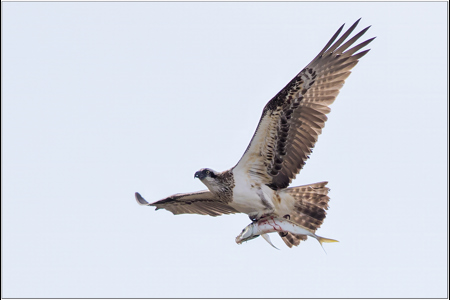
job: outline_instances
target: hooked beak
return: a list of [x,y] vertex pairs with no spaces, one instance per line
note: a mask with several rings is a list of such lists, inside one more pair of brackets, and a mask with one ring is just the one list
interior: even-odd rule
[[194,178],[199,178],[201,180],[205,178],[205,176],[201,171],[197,171],[194,176]]

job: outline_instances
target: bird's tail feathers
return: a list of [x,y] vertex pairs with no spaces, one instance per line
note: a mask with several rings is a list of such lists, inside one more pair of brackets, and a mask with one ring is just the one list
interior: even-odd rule
[[290,195],[296,199],[296,203],[307,203],[323,209],[328,209],[328,203],[330,198],[327,195],[330,189],[325,186],[329,183],[325,181],[323,182],[306,185],[288,188],[283,191],[287,192]]
[[[293,199],[292,209],[288,218],[295,223],[307,228],[314,232],[321,226],[326,216],[326,211],[328,208],[328,203],[330,199],[328,195],[329,190],[326,186],[328,182],[325,181],[312,184],[288,188],[283,191],[289,194]],[[303,235],[297,235],[290,233],[280,233],[280,235],[288,247],[299,246],[300,241],[306,240],[307,236]]]

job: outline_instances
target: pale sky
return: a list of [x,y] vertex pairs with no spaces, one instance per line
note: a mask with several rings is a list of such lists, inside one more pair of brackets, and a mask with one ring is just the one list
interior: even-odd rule
[[[254,298],[447,297],[448,266],[447,129],[448,93],[447,2],[400,2],[340,3],[284,2],[252,3],[224,2],[214,3],[108,2],[32,3],[2,2],[2,296],[9,298],[92,297],[249,297]],[[370,45],[371,51],[355,67],[332,107],[329,119],[309,161],[291,186],[329,180],[331,201],[326,220],[316,234],[341,241],[325,245],[327,255],[313,238],[290,250],[275,233],[271,237],[279,252],[259,238],[237,246],[234,239],[250,221],[245,214],[216,217],[172,214],[167,211],[139,206],[133,198],[136,191],[152,202],[176,193],[206,189],[193,173],[204,166],[223,171],[235,165],[248,145],[265,104],[294,76],[312,60],[341,25],[349,26],[362,17],[358,30],[373,25],[360,41],[377,36]]]

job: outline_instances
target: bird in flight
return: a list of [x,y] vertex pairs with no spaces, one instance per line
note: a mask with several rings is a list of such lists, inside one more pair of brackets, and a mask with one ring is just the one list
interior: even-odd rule
[[[329,200],[327,182],[323,182],[293,187],[288,187],[303,167],[320,135],[327,119],[327,115],[330,111],[329,105],[333,103],[351,70],[370,49],[357,52],[370,43],[374,37],[354,46],[355,42],[371,27],[366,28],[347,40],[359,22],[358,19],[340,38],[339,36],[345,24],[341,26],[315,58],[276,95],[265,106],[257,128],[244,154],[235,166],[221,173],[205,167],[195,173],[194,177],[199,179],[208,189],[196,192],[176,194],[149,204],[139,193],[135,193],[136,200],[140,204],[168,210],[174,214],[195,214],[217,216],[224,214],[246,213],[253,222],[269,216],[285,218],[314,232],[319,228],[325,218]],[[306,240],[307,235],[278,232],[288,247],[298,246],[301,240]]]

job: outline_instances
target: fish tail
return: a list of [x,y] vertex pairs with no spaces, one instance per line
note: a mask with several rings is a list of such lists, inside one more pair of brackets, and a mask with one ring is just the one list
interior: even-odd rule
[[320,244],[325,253],[327,253],[324,248],[323,245],[323,243],[330,243],[339,242],[339,241],[332,239],[322,237],[318,236],[316,236],[316,238]]
[[322,246],[322,243],[330,243],[339,242],[339,241],[332,239],[322,237],[318,236],[317,239]]

